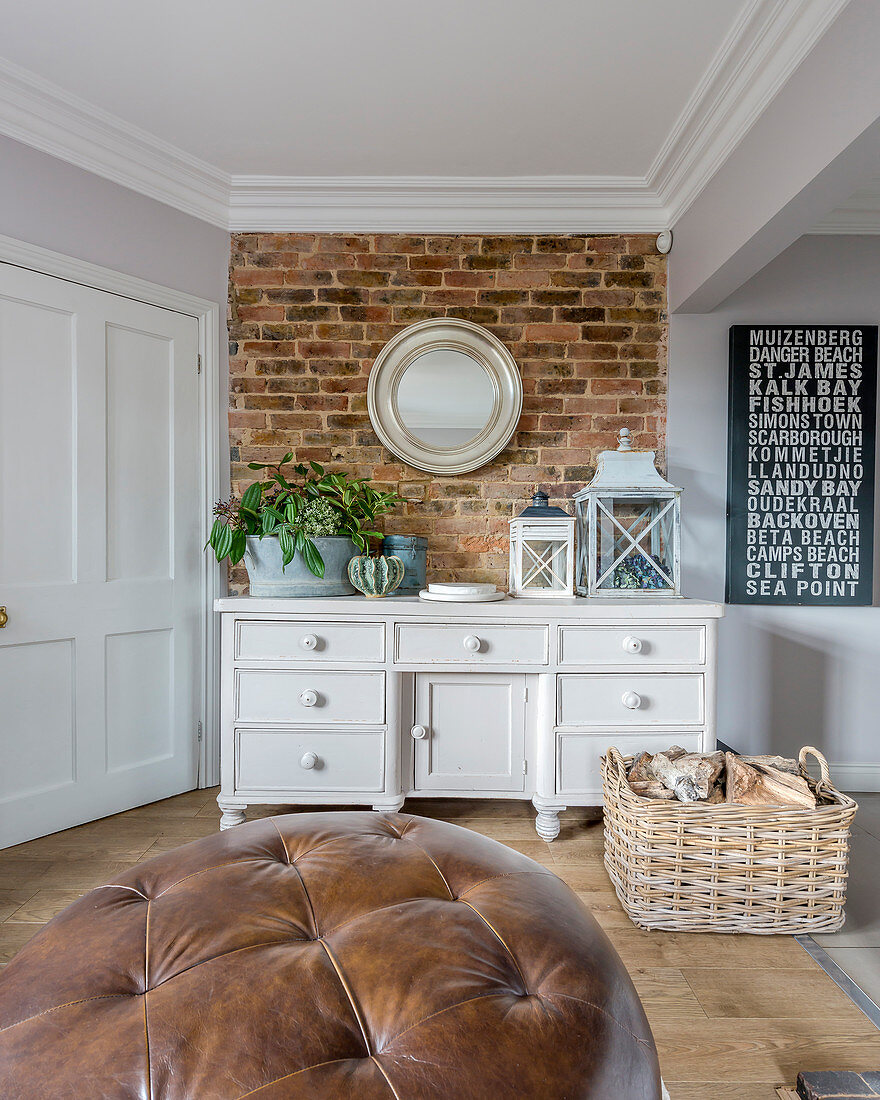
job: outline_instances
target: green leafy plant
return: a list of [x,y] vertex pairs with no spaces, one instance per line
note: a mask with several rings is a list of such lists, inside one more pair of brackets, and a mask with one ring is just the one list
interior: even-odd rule
[[248,537],[278,537],[284,569],[299,552],[314,576],[324,577],[324,562],[313,540],[328,535],[347,536],[363,554],[370,554],[373,541],[382,538],[376,527],[377,518],[405,501],[396,492],[375,490],[369,478],[353,478],[345,473],[328,473],[317,462],[293,466],[298,482],[290,481],[282,469],[292,461],[293,455],[291,451],[277,464],[249,463],[249,469],[267,471],[265,480],[252,482],[239,500],[218,501],[213,510],[215,520],[206,547],[210,545],[219,563],[225,559],[236,565],[244,556]]

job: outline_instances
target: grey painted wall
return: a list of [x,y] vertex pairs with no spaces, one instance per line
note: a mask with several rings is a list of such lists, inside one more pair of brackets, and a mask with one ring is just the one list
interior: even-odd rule
[[[731,323],[880,323],[880,237],[803,236],[710,314],[673,314],[670,320],[668,439],[670,479],[683,487],[683,574],[685,595],[722,601],[724,592],[727,417],[727,340]],[[850,763],[880,762],[880,608],[822,608],[729,606],[721,627],[718,737],[740,750],[792,752],[804,744],[816,744],[833,762]],[[880,775],[867,773],[861,788],[848,778],[850,789],[867,789]],[[875,549],[880,545],[880,512],[878,508]],[[875,593],[880,593],[880,573],[875,562]]]
[[224,304],[221,314],[225,317],[229,247],[229,233],[6,137],[0,135],[0,234]]

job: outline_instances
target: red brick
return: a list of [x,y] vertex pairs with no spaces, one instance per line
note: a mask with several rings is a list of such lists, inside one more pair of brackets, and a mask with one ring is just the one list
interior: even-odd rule
[[[417,486],[416,499],[386,518],[385,530],[427,536],[431,578],[470,577],[505,583],[507,561],[507,521],[539,486],[561,501],[591,477],[598,451],[616,446],[617,430],[625,424],[634,432],[636,446],[664,450],[666,370],[665,258],[656,254],[651,235],[492,236],[265,233],[233,236],[230,272],[230,434],[233,450],[233,479],[239,491],[252,480],[248,461],[276,461],[286,452],[393,487]],[[366,414],[366,392],[371,365],[389,339],[415,320],[437,316],[462,317],[487,326],[511,350],[523,378],[524,406],[515,439],[496,460],[467,478],[434,478],[404,466],[380,446]],[[244,572],[237,568],[230,578],[239,591],[247,587]]]
[[545,324],[527,324],[524,333],[526,340],[574,341],[581,336],[580,328],[577,324],[569,323]]

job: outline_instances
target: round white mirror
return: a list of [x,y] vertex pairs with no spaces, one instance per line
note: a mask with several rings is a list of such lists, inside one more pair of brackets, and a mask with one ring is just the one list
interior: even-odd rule
[[506,348],[488,331],[467,321],[440,318],[416,324],[400,333],[382,350],[371,371],[368,388],[368,405],[371,422],[382,443],[398,457],[418,469],[441,474],[454,474],[472,471],[490,461],[509,443],[522,410],[522,385],[516,365]]

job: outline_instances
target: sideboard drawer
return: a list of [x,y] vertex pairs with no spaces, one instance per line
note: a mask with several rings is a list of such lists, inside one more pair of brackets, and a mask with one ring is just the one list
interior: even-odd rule
[[395,661],[404,664],[426,665],[449,664],[476,664],[545,665],[548,659],[548,628],[540,625],[464,624],[406,624],[398,624],[395,649]]
[[556,789],[559,796],[574,795],[594,795],[602,789],[600,762],[609,747],[615,746],[623,756],[636,755],[643,751],[654,753],[666,750],[674,743],[690,751],[697,752],[701,747],[701,734],[637,734],[621,735],[612,730],[587,733],[561,732],[557,733]]
[[630,665],[634,668],[653,666],[668,666],[704,664],[706,659],[706,628],[702,626],[658,626],[654,625],[598,626],[564,626],[559,627],[559,664],[578,665]]
[[236,623],[235,648],[235,659],[251,661],[295,661],[299,663],[350,662],[382,662],[384,658],[385,626],[381,623],[301,621],[293,622],[243,620]]
[[381,724],[385,719],[384,672],[343,672],[320,669],[286,670],[239,669],[236,674],[236,719],[245,722],[274,722],[299,725],[321,725],[327,723]]
[[637,725],[670,724],[698,725],[704,723],[704,680],[701,674],[563,674],[558,677],[558,721],[560,725],[598,725],[615,727]]
[[279,792],[337,791],[341,792],[382,791],[384,783],[384,734],[380,731],[351,732],[238,729],[235,733],[236,790],[247,792]]

